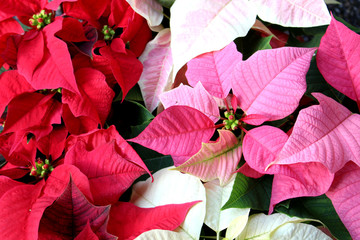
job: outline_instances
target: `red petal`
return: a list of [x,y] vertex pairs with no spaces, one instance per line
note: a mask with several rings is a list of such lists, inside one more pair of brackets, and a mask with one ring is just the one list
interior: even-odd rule
[[66,138],[68,134],[68,132],[64,125],[60,127],[54,128],[52,132],[48,135],[42,138],[37,142],[37,146],[40,151],[48,158],[51,156],[53,160],[54,160],[60,157],[64,149],[65,143]]
[[111,68],[116,80],[120,86],[122,90],[123,94],[123,99],[124,99],[129,90],[137,83],[139,79],[142,72],[143,67],[140,61],[136,58],[134,54],[127,50],[127,54],[119,53],[112,51],[110,47],[106,46],[100,49],[101,55],[105,57],[109,60]]
[[[70,55],[68,51],[67,44],[63,41],[59,39],[54,34],[62,29],[62,23],[64,18],[60,17],[57,17],[54,22],[48,25],[43,29],[45,37],[47,47],[49,51],[49,55],[48,58],[51,58],[51,62],[55,65],[51,67],[60,75],[52,76],[47,76],[47,79],[43,79],[43,82],[50,82],[55,86],[51,87],[42,87],[45,88],[57,88],[61,87],[77,93],[79,93],[74,74]],[[40,73],[45,75],[48,70],[44,69]]]
[[29,168],[26,168],[14,165],[9,162],[8,161],[0,170],[0,175],[6,176],[13,179],[18,179],[24,176],[29,173]]
[[60,31],[56,32],[56,36],[61,38],[62,40],[70,42],[77,42],[88,41],[88,39],[86,38],[84,30],[83,25],[79,20],[72,18],[64,18],[62,28]]
[[39,139],[45,136],[51,132],[52,128],[52,124],[61,124],[61,104],[56,100],[52,99],[53,95],[49,95],[45,96],[39,93],[25,93],[18,96],[11,101],[8,106],[8,113],[5,126],[2,134],[13,132],[23,132],[24,134],[30,132],[34,134],[37,139]]
[[128,26],[129,22],[134,14],[134,11],[126,1],[118,0],[112,0],[111,3],[111,13],[110,13],[108,21],[110,26],[120,27],[123,28],[127,26]]
[[86,146],[84,142],[79,142],[68,151],[65,157],[65,163],[74,165],[80,169],[88,178],[90,183],[91,191],[94,197],[94,203],[97,205],[105,205],[117,202],[119,198],[131,185],[138,177],[145,173],[144,169],[128,161],[116,152],[115,146],[115,142],[114,140],[110,142],[102,145],[91,151],[87,151]]
[[132,22],[130,22],[127,28],[126,27],[123,33],[122,32],[121,38],[125,43],[129,42],[130,44],[130,50],[134,53],[136,57],[139,57],[144,50],[146,45],[152,38],[152,33],[150,29],[146,20],[141,16],[137,14],[135,14]]
[[17,166],[24,167],[29,171],[30,165],[35,166],[36,149],[36,145],[34,140],[32,139],[28,141],[26,136],[24,137],[22,133],[18,134],[14,133],[12,134],[8,134],[0,136],[0,145],[1,143],[0,152],[8,162]]
[[5,62],[9,65],[15,68],[17,64],[17,54],[19,43],[21,40],[21,36],[19,35],[14,35],[11,33],[9,33],[2,36],[1,35],[0,42],[0,66],[2,66]]
[[39,239],[54,239],[55,236],[62,239],[74,239],[84,228],[88,222],[94,231],[96,235],[103,239],[116,239],[106,232],[106,228],[110,206],[94,206],[86,199],[79,189],[70,178],[69,183],[64,191],[54,202],[51,206],[46,209],[40,222],[39,235]]
[[88,221],[84,229],[79,233],[74,240],[97,240],[99,239],[97,235],[93,232],[90,226],[89,222]]
[[124,240],[129,239],[134,239],[142,233],[153,229],[174,230],[183,222],[189,209],[199,201],[180,204],[171,204],[150,208],[140,208],[129,202],[119,202],[111,206],[109,224],[108,228],[109,232]]
[[76,167],[72,165],[63,164],[58,166],[52,171],[47,180],[41,198],[42,201],[46,201],[51,203],[55,200],[60,197],[60,196],[65,190],[69,183],[70,177],[71,175],[72,180],[80,190],[85,197],[90,201],[93,202],[93,198],[90,191],[90,187],[89,182],[86,176]]
[[[25,77],[27,81],[31,83],[34,71],[39,64],[42,60],[44,56],[44,40],[43,33],[40,31],[31,30],[33,31],[26,32],[22,40],[19,45],[18,53],[17,58],[17,65],[19,73]],[[33,61],[29,61],[30,58]]]
[[40,12],[40,11],[44,6],[46,2],[45,0],[29,0],[25,1],[19,0],[4,0],[0,1],[0,7],[1,11],[8,14],[12,14],[14,16],[29,16],[29,17],[36,13]]
[[99,0],[79,0],[73,3],[65,2],[63,4],[63,9],[67,16],[68,15],[79,19],[86,20],[92,25],[96,27],[100,27],[100,25],[97,21],[103,14],[105,10],[109,3],[109,0],[97,1]]
[[19,23],[19,22],[12,18],[9,18],[3,21],[0,21],[0,36],[1,36],[7,33],[13,33],[22,34],[24,31]]
[[38,197],[44,184],[44,180],[35,185],[23,185],[17,186],[12,188],[3,195],[0,199],[0,206],[2,206],[2,210],[0,212],[0,239],[19,239],[19,236],[21,236],[25,239],[33,240],[37,240],[39,223],[42,213],[44,209],[38,208],[33,208]]
[[8,177],[2,176],[0,176],[0,200],[3,195],[4,194],[8,191],[15,187],[24,185],[23,183],[15,181]]
[[81,90],[81,96],[75,94],[69,91],[63,90],[62,102],[68,104],[70,109],[75,117],[84,116],[91,118],[99,123],[104,124],[106,120],[111,108],[111,104],[115,94],[112,90],[107,84],[105,80],[105,76],[101,72],[91,68],[82,68],[77,70],[75,74],[78,84]]
[[144,163],[136,152],[120,135],[112,124],[108,129],[104,130],[95,130],[86,134],[81,135],[77,136],[71,135],[67,140],[65,147],[67,152],[71,148],[78,142],[82,142],[86,143],[86,150],[91,151],[103,145],[115,140],[116,144],[115,150],[120,156],[128,161],[133,163],[139,166],[145,170],[150,176],[151,174]]
[[0,113],[2,113],[11,100],[18,95],[25,92],[30,92],[34,91],[30,84],[26,81],[24,77],[17,72],[19,71],[13,70],[11,71],[7,71],[1,74],[0,77],[0,82],[1,86],[0,91]]
[[74,116],[69,107],[67,104],[63,104],[62,107],[62,117],[64,121],[66,127],[69,132],[69,133],[77,135],[81,134],[86,133],[92,130],[97,129],[98,125],[98,121],[94,121],[92,118],[81,116],[77,118]]

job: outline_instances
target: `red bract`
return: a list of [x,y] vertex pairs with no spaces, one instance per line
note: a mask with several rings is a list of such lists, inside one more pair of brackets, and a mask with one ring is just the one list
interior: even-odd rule
[[145,173],[145,170],[138,166],[128,161],[116,152],[115,140],[113,140],[108,143],[101,145],[90,151],[86,151],[86,143],[78,141],[66,154],[65,159],[65,164],[71,164],[77,167],[88,177],[92,194],[94,198],[94,203],[98,205],[103,205],[112,204],[118,201],[119,197],[125,192],[138,177]]
[[109,4],[110,0],[99,1],[95,0],[76,0],[78,1],[71,2],[67,1],[63,3],[63,10],[65,14],[76,18],[86,20],[92,25],[98,28],[100,27],[100,23],[98,21],[99,19],[104,13]]
[[[114,239],[106,231],[109,206],[101,207],[96,207],[91,204],[92,199],[87,178],[76,167],[69,165],[61,165],[54,170],[46,181],[41,181],[35,185],[27,185],[13,182],[6,178],[0,178],[2,195],[0,201],[2,207],[0,225],[1,232],[0,237],[3,239],[15,239],[15,236],[22,236],[26,239],[73,239],[77,234],[81,232],[88,222],[97,236],[103,239]],[[8,187],[2,187],[5,183]]]
[[0,136],[10,133],[14,133],[16,136],[10,151],[10,154],[28,133],[32,133],[37,140],[49,134],[53,128],[52,124],[61,124],[61,103],[51,97],[54,95],[52,94],[46,96],[39,93],[23,93],[12,100],[8,106],[8,112],[4,129]]
[[63,104],[67,104],[72,113],[76,117],[91,118],[92,121],[103,126],[110,111],[112,101],[115,94],[111,88],[110,89],[105,80],[105,76],[100,72],[94,69],[90,68],[81,68],[75,72],[75,76],[77,80],[77,83],[80,89],[81,95],[72,92],[65,89],[62,92],[62,100]]
[[30,165],[36,165],[34,164],[36,153],[36,142],[32,139],[28,141],[26,136],[20,137],[21,133],[18,134],[14,133],[9,134],[5,134],[0,137],[0,142],[1,146],[0,149],[0,153],[5,157],[6,161],[14,165],[24,167],[29,170]]
[[14,70],[12,71],[7,71],[0,75],[0,83],[2,87],[0,89],[0,113],[2,113],[11,100],[17,96],[23,93],[28,92],[33,92],[34,90],[31,86],[25,79],[23,76],[18,73],[18,71]]
[[123,158],[130,162],[134,163],[134,164],[139,166],[144,169],[147,173],[151,175],[149,171],[141,159],[132,147],[121,137],[117,131],[114,126],[110,126],[107,130],[95,130],[88,133],[76,136],[73,135],[69,136],[65,146],[65,150],[68,151],[78,142],[86,142],[86,151],[91,151],[106,144],[110,143],[115,140],[116,145],[115,148],[116,152]]
[[126,49],[124,44],[121,39],[113,39],[111,46],[105,46],[100,49],[100,54],[108,60],[114,76],[121,88],[123,93],[123,99],[124,99],[129,90],[137,83],[140,77],[143,68],[141,63],[132,52]]
[[62,154],[64,150],[65,143],[67,135],[68,135],[68,130],[64,127],[66,126],[55,126],[51,133],[40,139],[37,143],[37,147],[41,153],[43,153],[49,160],[50,156],[54,160],[59,158]]
[[33,212],[33,207],[36,201],[40,195],[42,189],[44,185],[44,180],[35,185],[27,185],[19,184],[18,186],[14,186],[10,189],[4,193],[0,199],[0,205],[2,206],[2,210],[0,212],[0,239],[16,239],[20,236],[22,236],[26,239],[37,239],[38,231],[38,224],[42,214],[42,212],[37,209]]
[[2,21],[0,21],[0,36],[1,36],[7,33],[16,33],[20,34],[24,32],[20,24],[16,20],[12,18],[9,18]]
[[131,203],[125,202],[119,202],[111,206],[109,223],[108,228],[109,232],[124,240],[130,240],[135,238],[142,233],[154,229],[175,230],[184,220],[189,209],[195,204],[199,202],[198,201],[179,204],[171,204],[159,206],[152,208],[141,208]]
[[70,178],[68,185],[62,193],[50,206],[46,208],[40,221],[39,234],[39,240],[52,239],[74,239],[83,229],[89,223],[95,234],[102,239],[116,239],[116,237],[111,235],[106,232],[108,217],[110,206],[95,206],[88,201]]

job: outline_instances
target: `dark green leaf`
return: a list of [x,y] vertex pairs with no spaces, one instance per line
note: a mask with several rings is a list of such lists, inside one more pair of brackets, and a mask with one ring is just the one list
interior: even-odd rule
[[[127,94],[125,98],[125,100],[136,101],[141,102],[143,101],[143,97],[142,96],[141,91],[138,85],[137,84],[132,88],[131,88],[129,92]],[[113,102],[117,102],[122,100],[122,92],[120,92],[118,96],[113,100]]]
[[275,207],[275,211],[286,214],[290,216],[296,216],[302,218],[311,218],[320,220],[330,231],[337,239],[346,240],[351,238],[347,230],[339,218],[332,204],[330,199],[326,197],[326,195],[315,197],[307,197],[301,198],[291,199],[290,206],[289,208],[284,207],[281,203]]
[[149,120],[139,125],[134,126],[130,126],[131,130],[131,132],[129,136],[129,138],[133,138],[137,136],[150,124],[151,120]]
[[341,103],[344,99],[345,96],[341,93],[335,89],[329,84],[328,84],[319,71],[316,64],[316,59],[314,56],[311,62],[310,67],[306,77],[307,86],[306,95],[311,96],[312,91],[313,92],[320,92],[332,98]]
[[270,46],[270,42],[272,38],[272,36],[268,36],[268,37],[261,38],[255,45],[256,52],[258,50],[272,49],[271,44]]
[[170,8],[173,4],[175,1],[176,0],[157,0],[157,2],[159,2],[163,7]]
[[[144,162],[147,167],[152,174],[153,174],[159,170],[160,170],[167,167],[172,166],[174,165],[173,161],[171,157],[172,156],[166,155],[168,156],[162,156],[148,159],[144,160]],[[143,175],[137,180],[142,181],[143,181],[150,177],[149,175]]]
[[0,74],[1,74],[7,70],[3,67],[1,67],[0,70]]
[[266,175],[258,179],[249,178],[244,175],[238,172],[235,181],[231,195],[229,199],[222,208],[222,210],[229,208],[250,208],[264,211],[268,211],[270,202],[272,183],[273,176]]

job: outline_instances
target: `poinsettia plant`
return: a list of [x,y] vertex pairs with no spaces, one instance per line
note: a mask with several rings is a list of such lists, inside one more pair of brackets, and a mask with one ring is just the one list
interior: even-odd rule
[[1,168],[0,173],[0,239],[116,239],[360,239],[360,221],[357,209],[360,202],[360,73],[360,30],[329,12],[323,0],[294,2],[255,0],[219,1],[197,0],[108,0],[102,1],[86,0],[2,0],[0,4],[0,105],[2,129],[0,135]]

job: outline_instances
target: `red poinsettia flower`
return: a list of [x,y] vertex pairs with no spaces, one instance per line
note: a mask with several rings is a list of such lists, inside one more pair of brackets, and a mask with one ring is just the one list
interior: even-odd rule
[[[122,90],[124,98],[129,90],[138,82],[142,71],[142,65],[137,58],[143,51],[147,42],[151,39],[152,35],[150,30],[145,20],[133,10],[127,2],[123,0],[116,0],[99,2],[92,4],[80,0],[76,2],[63,4],[63,9],[66,15],[79,18],[87,21],[98,29],[101,41],[100,39],[95,45],[100,55],[93,55],[95,59],[103,58],[102,62],[106,62],[112,73],[116,81],[120,86]],[[112,83],[108,80],[111,86]]]
[[1,14],[17,16],[24,24],[34,28],[24,33],[18,46],[16,66],[20,74],[24,76],[27,81],[37,90],[63,88],[79,93],[73,72],[70,55],[68,52],[66,43],[55,36],[55,33],[62,29],[63,21],[63,17],[55,17],[55,10],[62,1],[58,1],[56,6],[53,2],[49,3],[45,0],[17,1],[11,1],[5,0],[0,3]]

